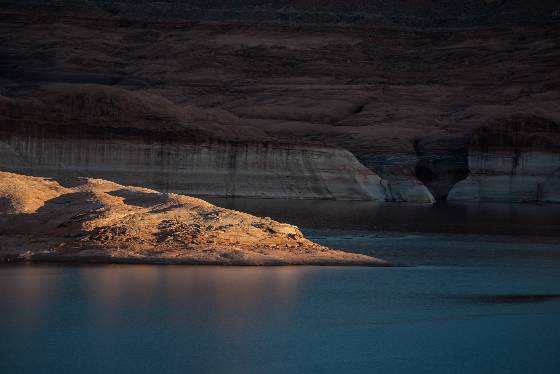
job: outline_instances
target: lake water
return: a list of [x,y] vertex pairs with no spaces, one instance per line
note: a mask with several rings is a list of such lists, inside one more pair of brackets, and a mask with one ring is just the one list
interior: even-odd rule
[[21,266],[0,268],[0,373],[382,373],[559,373],[560,365],[560,207],[527,205],[409,206],[394,204],[377,205],[365,203],[222,200],[221,205],[269,216],[300,225],[307,236],[325,245],[366,253],[409,266],[392,268],[284,267],[259,268],[241,267],[113,265],[105,266]]

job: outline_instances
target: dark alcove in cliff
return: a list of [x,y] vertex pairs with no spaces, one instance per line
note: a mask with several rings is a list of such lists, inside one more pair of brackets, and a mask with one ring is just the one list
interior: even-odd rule
[[425,139],[419,140],[415,140],[414,145],[418,158],[415,171],[417,177],[430,191],[436,200],[446,200],[450,190],[455,184],[465,178],[469,175],[468,162],[468,140],[462,138]]

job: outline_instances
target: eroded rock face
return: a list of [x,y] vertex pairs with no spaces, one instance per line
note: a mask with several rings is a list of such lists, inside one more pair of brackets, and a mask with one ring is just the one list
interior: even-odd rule
[[545,202],[549,202],[560,203],[560,167],[550,176],[543,181],[540,185],[540,201]]
[[[192,151],[199,170],[178,169],[177,174],[214,182],[206,187],[214,194],[252,194],[255,190],[244,176],[245,170],[223,173],[226,167],[216,168],[223,179],[208,176],[207,167],[224,158],[242,167],[245,152],[262,158],[264,148],[275,149],[266,161],[275,166],[271,180],[287,184],[279,189],[257,167],[252,169],[266,196],[369,199],[380,195],[376,180],[364,183],[363,170],[344,150],[381,179],[386,201],[430,202],[444,197],[466,171],[466,152],[471,132],[497,119],[518,115],[547,118],[560,124],[560,69],[560,30],[555,23],[508,23],[506,13],[523,17],[534,11],[549,10],[554,1],[536,4],[518,1],[494,2],[480,1],[442,6],[441,2],[392,2],[366,3],[362,2],[294,3],[294,19],[280,19],[273,22],[235,22],[235,16],[218,17],[218,22],[199,21],[194,11],[181,12],[181,6],[196,4],[192,2],[71,1],[32,1],[15,1],[0,10],[0,142],[1,162],[15,171],[26,164],[25,158],[44,147],[56,163],[51,170],[64,171],[64,163],[83,165],[95,147],[111,161],[100,176],[111,180],[110,168],[118,150],[133,172],[114,170],[119,177],[143,175],[153,188],[168,189],[156,170]],[[375,27],[353,22],[334,25],[306,20],[307,14],[345,16],[366,6],[369,13],[413,19],[425,16],[431,28],[385,27],[374,21]],[[456,21],[437,26],[437,15],[461,14],[469,24],[465,5],[477,16],[495,8],[494,18],[508,24],[462,29]],[[261,11],[242,1],[219,9],[241,15]],[[141,165],[130,165],[132,155],[143,162],[150,161],[138,152],[150,152],[150,159],[164,164],[144,170]],[[275,15],[281,14],[281,2],[264,6]],[[289,181],[282,176],[293,173],[297,177]],[[209,156],[209,144],[217,151]],[[118,6],[115,14],[106,7]],[[79,139],[92,139],[91,146]],[[294,161],[278,162],[288,156]],[[465,139],[462,145],[452,139]]]
[[552,0],[541,0],[535,3],[529,3],[519,0],[448,0],[444,3],[437,0],[412,1],[408,0],[335,0],[327,1],[293,0],[279,0],[273,1],[251,0],[226,1],[222,0],[171,0],[163,1],[141,0],[137,1],[123,0],[4,0],[5,6],[37,8],[49,11],[67,12],[98,13],[135,17],[184,18],[203,20],[235,20],[268,21],[302,23],[308,22],[319,23],[351,23],[355,24],[372,23],[387,25],[403,25],[428,27],[457,26],[467,26],[508,22],[541,22],[553,19],[557,4]]
[[111,180],[129,185],[143,186],[169,192],[207,196],[358,200],[388,200],[386,182],[360,163],[350,152],[340,148],[301,143],[289,144],[280,142],[257,132],[249,133],[226,129],[230,116],[180,108],[165,100],[151,97],[141,97],[123,90],[100,86],[88,86],[82,87],[60,86],[51,89],[39,99],[6,99],[0,106],[5,117],[0,133],[0,169],[34,175],[66,177],[83,175]]
[[557,123],[543,118],[518,116],[502,120],[495,124],[477,130],[473,135],[469,149],[469,163],[470,175],[464,180],[454,186],[449,195],[449,200],[531,202],[554,202],[559,200],[560,190],[558,186],[558,170],[560,166],[560,127]]
[[[56,140],[13,138],[0,153],[5,162],[0,162],[0,168],[11,171],[23,172],[34,175],[72,176],[81,174],[99,178],[104,178],[131,185],[144,185],[164,191],[202,196],[285,198],[300,199],[375,200],[386,201],[386,188],[383,180],[361,164],[347,151],[333,148],[276,144],[216,143],[202,143],[190,144],[107,142],[90,140]],[[18,164],[12,161],[16,155],[20,156]]]
[[127,187],[100,179],[82,178],[48,179],[0,172],[0,261],[61,261],[84,262],[162,263],[240,265],[281,265],[294,264],[387,266],[384,261],[367,256],[332,250],[313,243],[303,237],[297,227],[235,211],[221,208],[189,196],[163,193],[139,187]]
[[430,191],[436,200],[446,200],[450,191],[456,183],[467,177],[469,173],[468,164],[468,140],[463,137],[448,137],[442,138],[426,138],[420,139],[415,143],[415,147],[418,159],[415,172],[416,176]]

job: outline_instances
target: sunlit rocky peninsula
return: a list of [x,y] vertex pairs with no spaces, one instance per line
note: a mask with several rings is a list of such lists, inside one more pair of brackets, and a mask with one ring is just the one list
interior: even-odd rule
[[237,211],[220,208],[197,198],[136,187],[127,187],[101,179],[81,178],[50,179],[0,172],[0,260],[6,262],[21,261],[135,263],[243,265],[348,265],[385,266],[386,262],[369,256],[333,250],[306,240],[297,227]]

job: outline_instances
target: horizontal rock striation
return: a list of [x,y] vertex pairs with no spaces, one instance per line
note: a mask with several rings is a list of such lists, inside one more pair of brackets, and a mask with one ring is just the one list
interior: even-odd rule
[[539,202],[549,202],[560,203],[560,167],[553,174],[549,176],[543,181],[539,185]]
[[[163,191],[203,196],[359,200],[387,200],[387,183],[363,165],[348,151],[332,147],[280,143],[250,138],[245,141],[226,141],[219,137],[235,137],[217,124],[222,118],[214,119],[215,129],[184,125],[184,122],[197,121],[197,115],[183,112],[164,100],[150,113],[148,106],[151,101],[138,99],[124,91],[94,86],[76,92],[66,86],[49,91],[43,103],[38,104],[24,100],[7,100],[4,104],[4,121],[0,131],[0,169],[34,175],[66,177],[83,175],[110,180],[129,185],[143,186]],[[167,112],[162,112],[161,104],[168,104]]]
[[[469,173],[468,149],[471,136],[479,128],[513,116],[544,118],[560,124],[560,36],[554,2],[490,1],[449,2],[433,1],[327,2],[276,2],[271,4],[167,1],[3,1],[0,16],[0,142],[1,164],[32,173],[26,157],[45,172],[62,172],[67,164],[78,170],[108,171],[111,165],[131,167],[131,174],[119,169],[118,174],[126,184],[138,173],[156,188],[167,189],[166,178],[178,182],[166,173],[158,175],[168,161],[178,165],[177,174],[192,178],[191,189],[200,179],[213,182],[204,188],[213,194],[253,194],[258,183],[266,196],[366,199],[417,202],[430,202],[460,195],[449,191]],[[426,20],[428,28],[384,27],[385,21],[368,24],[343,21],[355,11],[389,20],[400,15],[399,25],[408,26],[408,20]],[[480,181],[484,194],[463,194],[462,200],[507,199],[512,195],[500,187],[493,197],[491,191],[503,182]],[[542,201],[553,201],[555,177],[542,182]],[[342,17],[336,25],[307,21],[309,16]],[[510,23],[513,19],[530,19],[538,12],[546,22]],[[209,23],[216,6],[230,15]],[[196,12],[182,11],[182,6],[209,12],[197,22]],[[263,10],[280,18],[251,18]],[[150,169],[131,164],[133,156],[148,164]],[[42,149],[51,165],[37,164]],[[282,19],[285,9],[300,20]],[[102,161],[95,160],[93,146],[104,155]],[[181,169],[184,161],[197,166],[191,170]],[[265,156],[266,172],[256,165]],[[245,166],[252,171],[253,183],[246,174]],[[357,165],[352,155],[375,176]],[[218,171],[215,178],[208,174],[208,168]],[[247,15],[244,22],[238,22],[237,16]],[[452,19],[463,15],[463,23]],[[451,22],[438,24],[446,16]],[[110,179],[112,174],[96,174]]]
[[100,13],[132,17],[175,18],[184,18],[194,20],[208,20],[273,21],[278,22],[330,24],[337,23],[399,25],[422,27],[449,27],[483,25],[510,22],[521,23],[554,21],[557,4],[554,0],[541,0],[535,3],[530,3],[520,0],[448,0],[444,3],[436,0],[409,1],[405,0],[372,0],[368,1],[356,0],[322,1],[298,0],[263,1],[259,0],[246,1],[202,0],[169,0],[165,1],[141,0],[2,0],[5,6],[34,9],[59,13],[71,12]]
[[273,144],[221,143],[203,143],[191,144],[148,142],[114,142],[86,139],[67,140],[63,139],[21,138],[15,137],[4,143],[0,153],[0,169],[39,175],[73,176],[86,175],[97,178],[103,178],[130,185],[145,186],[165,191],[203,196],[359,200],[386,200],[386,184],[376,175],[357,161],[348,151],[321,147]]
[[305,239],[297,227],[235,211],[221,208],[189,196],[163,193],[139,187],[127,187],[100,179],[78,178],[50,179],[0,172],[0,262],[34,261],[185,264],[248,265],[349,265],[382,266],[387,262],[367,256],[328,249]]
[[477,130],[473,135],[469,149],[468,163],[471,174],[464,180],[455,185],[449,195],[449,200],[525,202],[560,202],[560,192],[558,180],[558,171],[560,167],[560,124],[542,118],[526,117],[521,116],[503,120],[496,124]]

